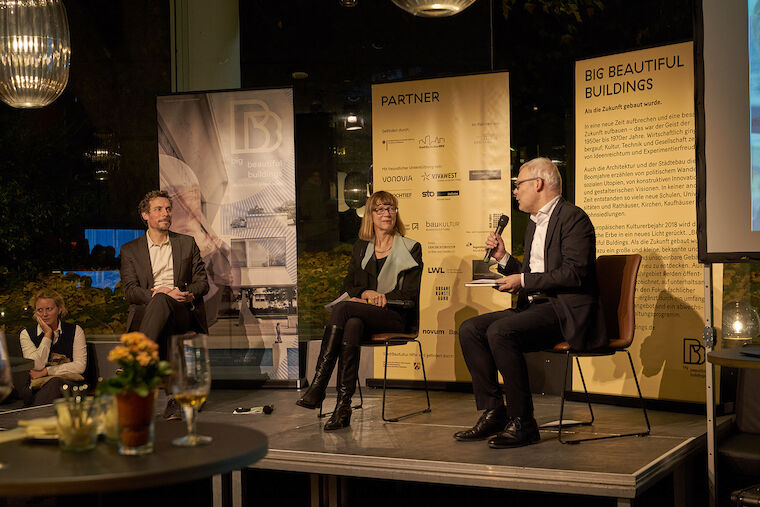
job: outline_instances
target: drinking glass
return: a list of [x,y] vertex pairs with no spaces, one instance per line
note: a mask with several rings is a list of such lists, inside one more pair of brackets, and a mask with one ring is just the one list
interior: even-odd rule
[[[5,337],[3,329],[0,329],[0,400],[4,400],[9,395],[12,390],[12,383],[11,364],[7,349]],[[0,461],[0,469],[4,469],[7,465]]]
[[173,372],[170,382],[170,388],[175,399],[182,407],[186,417],[188,432],[186,436],[173,440],[173,445],[189,447],[211,443],[212,437],[196,435],[196,419],[198,410],[205,401],[209,393],[211,381],[207,336],[202,334],[189,333],[182,335],[176,335],[171,337],[169,358]]

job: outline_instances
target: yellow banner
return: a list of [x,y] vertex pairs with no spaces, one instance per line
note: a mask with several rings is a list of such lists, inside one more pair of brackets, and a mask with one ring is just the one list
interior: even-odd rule
[[[457,338],[459,325],[466,319],[481,313],[509,307],[510,297],[489,288],[467,288],[463,284],[472,279],[472,259],[483,259],[485,238],[496,226],[499,216],[510,212],[509,187],[510,170],[509,145],[509,94],[507,73],[486,74],[372,85],[373,189],[393,192],[399,199],[399,213],[408,228],[407,235],[423,245],[424,274],[422,279],[420,303],[420,332],[428,378],[442,381],[469,380],[469,373],[463,360]],[[392,347],[388,361],[388,377],[398,379],[423,379],[416,346]],[[375,376],[382,376],[384,354],[375,354]],[[504,233],[505,240],[511,237],[509,227]]]
[[[705,351],[701,336],[704,323],[704,268],[697,261],[693,45],[688,42],[576,62],[576,201],[590,216],[596,228],[598,254],[639,253],[643,256],[636,292],[636,334],[631,350],[644,397],[687,401],[704,402]],[[615,359],[601,358],[586,361],[583,366],[589,390],[600,393],[635,395],[636,389],[626,356],[619,355]],[[573,384],[577,389],[581,385],[576,373]]]

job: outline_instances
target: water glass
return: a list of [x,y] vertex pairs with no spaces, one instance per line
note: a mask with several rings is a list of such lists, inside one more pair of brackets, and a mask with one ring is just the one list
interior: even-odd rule
[[85,451],[94,449],[98,435],[98,424],[93,409],[95,401],[94,397],[79,397],[79,399],[70,398],[56,399],[54,403],[57,419],[59,445],[62,450],[73,451]]

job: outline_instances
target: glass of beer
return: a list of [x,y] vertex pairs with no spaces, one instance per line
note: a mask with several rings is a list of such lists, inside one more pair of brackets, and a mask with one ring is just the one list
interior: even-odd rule
[[172,443],[177,446],[191,447],[211,443],[212,437],[197,435],[196,430],[196,421],[198,410],[206,400],[210,390],[211,380],[209,355],[206,335],[193,333],[171,336],[169,358],[173,372],[170,381],[170,388],[175,399],[183,408],[187,424],[188,432],[186,436],[173,440]]

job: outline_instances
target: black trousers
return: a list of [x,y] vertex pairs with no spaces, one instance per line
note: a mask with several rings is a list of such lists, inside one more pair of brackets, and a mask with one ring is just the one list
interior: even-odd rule
[[[527,368],[523,353],[544,350],[563,340],[558,319],[552,307],[551,302],[533,303],[523,310],[507,310],[485,314],[469,319],[462,324],[459,331],[459,338],[465,361],[471,374],[477,409],[481,410],[496,408],[503,405],[506,396],[507,413],[508,417],[533,417],[533,407]],[[497,372],[501,373],[504,381],[504,393],[499,385]]]
[[406,323],[399,313],[393,310],[368,304],[349,301],[345,301],[336,305],[332,311],[329,324],[343,328],[343,344],[358,346],[363,340],[367,340],[371,334],[387,332],[404,332]]
[[[144,308],[141,315],[136,316],[135,321],[139,322],[138,330],[154,341],[159,345],[159,358],[168,360],[167,355],[169,336],[176,334],[182,334],[191,330],[191,320],[190,305],[186,303],[181,303],[166,294],[158,293],[153,296],[151,300]],[[132,328],[136,327],[133,322]]]

